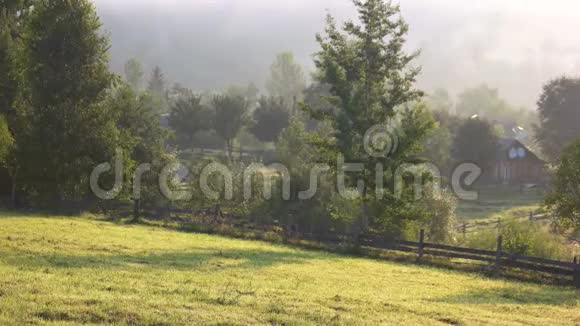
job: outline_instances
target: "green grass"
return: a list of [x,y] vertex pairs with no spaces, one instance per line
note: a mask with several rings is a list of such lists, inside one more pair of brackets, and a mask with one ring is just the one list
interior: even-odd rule
[[525,215],[531,212],[539,209],[544,199],[543,194],[533,190],[522,193],[517,189],[504,187],[490,187],[480,189],[478,201],[460,201],[458,206],[457,213],[458,220],[470,222],[489,220],[503,217],[508,218],[517,215]]
[[302,250],[260,242],[229,239],[216,236],[181,233],[153,227],[119,225],[91,219],[32,216],[0,214],[0,325],[51,324],[59,325],[92,324],[166,325],[180,324],[229,325],[264,324],[295,325],[373,325],[386,324],[425,325],[483,325],[490,324],[513,325],[580,325],[580,292],[573,289],[511,282],[435,268],[343,256],[322,252]]

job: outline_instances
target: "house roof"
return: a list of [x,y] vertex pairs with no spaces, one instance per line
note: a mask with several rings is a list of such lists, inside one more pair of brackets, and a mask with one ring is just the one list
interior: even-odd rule
[[499,146],[498,145],[498,150],[496,154],[496,159],[504,161],[506,160],[510,160],[510,151],[515,148],[516,150],[522,148],[525,150],[525,157],[532,160],[536,161],[539,163],[544,164],[546,163],[542,160],[525,145],[516,139],[510,138],[500,138],[498,142]]
[[491,123],[495,126],[501,126],[505,134],[504,138],[525,139],[529,137],[529,133],[523,128],[514,120],[504,119],[496,119]]

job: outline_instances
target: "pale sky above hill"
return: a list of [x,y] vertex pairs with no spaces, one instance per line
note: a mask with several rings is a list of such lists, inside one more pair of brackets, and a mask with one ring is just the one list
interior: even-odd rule
[[[325,14],[329,12],[340,20],[357,17],[351,0],[95,0],[96,6],[113,41],[112,66],[119,68],[129,57],[139,57],[146,66],[159,65],[165,70],[168,78],[196,89],[219,88],[231,83],[240,83],[252,80],[261,86],[276,52],[290,49],[307,69],[312,69],[312,54],[318,49],[313,36],[322,30]],[[580,2],[572,0],[487,0],[483,1],[463,0],[400,0],[402,14],[411,26],[408,46],[410,50],[422,48],[422,55],[419,62],[424,68],[419,85],[428,91],[440,87],[456,93],[467,87],[483,83],[498,88],[501,94],[515,104],[533,108],[544,82],[565,73],[572,75],[580,74]]]

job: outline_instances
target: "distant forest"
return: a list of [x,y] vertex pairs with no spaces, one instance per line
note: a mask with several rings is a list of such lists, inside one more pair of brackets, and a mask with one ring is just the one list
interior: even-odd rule
[[[268,2],[254,0],[222,2],[208,1],[129,1],[95,0],[97,11],[112,39],[111,64],[114,71],[121,74],[126,60],[135,57],[149,70],[156,66],[162,67],[168,79],[198,91],[222,89],[233,84],[245,84],[252,81],[260,88],[264,87],[271,63],[278,52],[293,51],[297,61],[308,72],[313,72],[312,55],[318,50],[314,35],[323,29],[325,9],[339,19],[354,18],[354,7],[350,1],[340,0],[302,1],[287,0]],[[578,21],[568,18],[563,5],[542,11],[542,19],[538,20],[535,14],[535,3],[526,4],[526,8],[507,7],[503,2],[487,1],[467,10],[458,0],[430,1],[405,1],[401,11],[411,26],[407,47],[409,51],[422,49],[421,56],[416,60],[423,70],[417,84],[429,93],[442,87],[454,95],[483,83],[498,90],[500,95],[515,106],[533,110],[544,83],[556,75],[580,73],[580,51],[571,39],[563,34],[552,33],[554,24],[569,30],[578,29]]]

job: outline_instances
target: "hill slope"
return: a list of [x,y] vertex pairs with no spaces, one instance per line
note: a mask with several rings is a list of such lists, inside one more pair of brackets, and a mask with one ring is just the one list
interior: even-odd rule
[[20,216],[14,217],[0,213],[0,324],[69,324],[92,323],[165,325],[170,324],[276,324],[295,325],[322,324],[359,325],[394,324],[425,325],[450,324],[481,325],[486,324],[569,325],[580,324],[580,295],[576,290],[487,279],[479,276],[424,267],[345,257],[326,253],[305,251],[258,242],[235,240],[213,236],[181,233],[141,226],[122,226],[94,220]]

